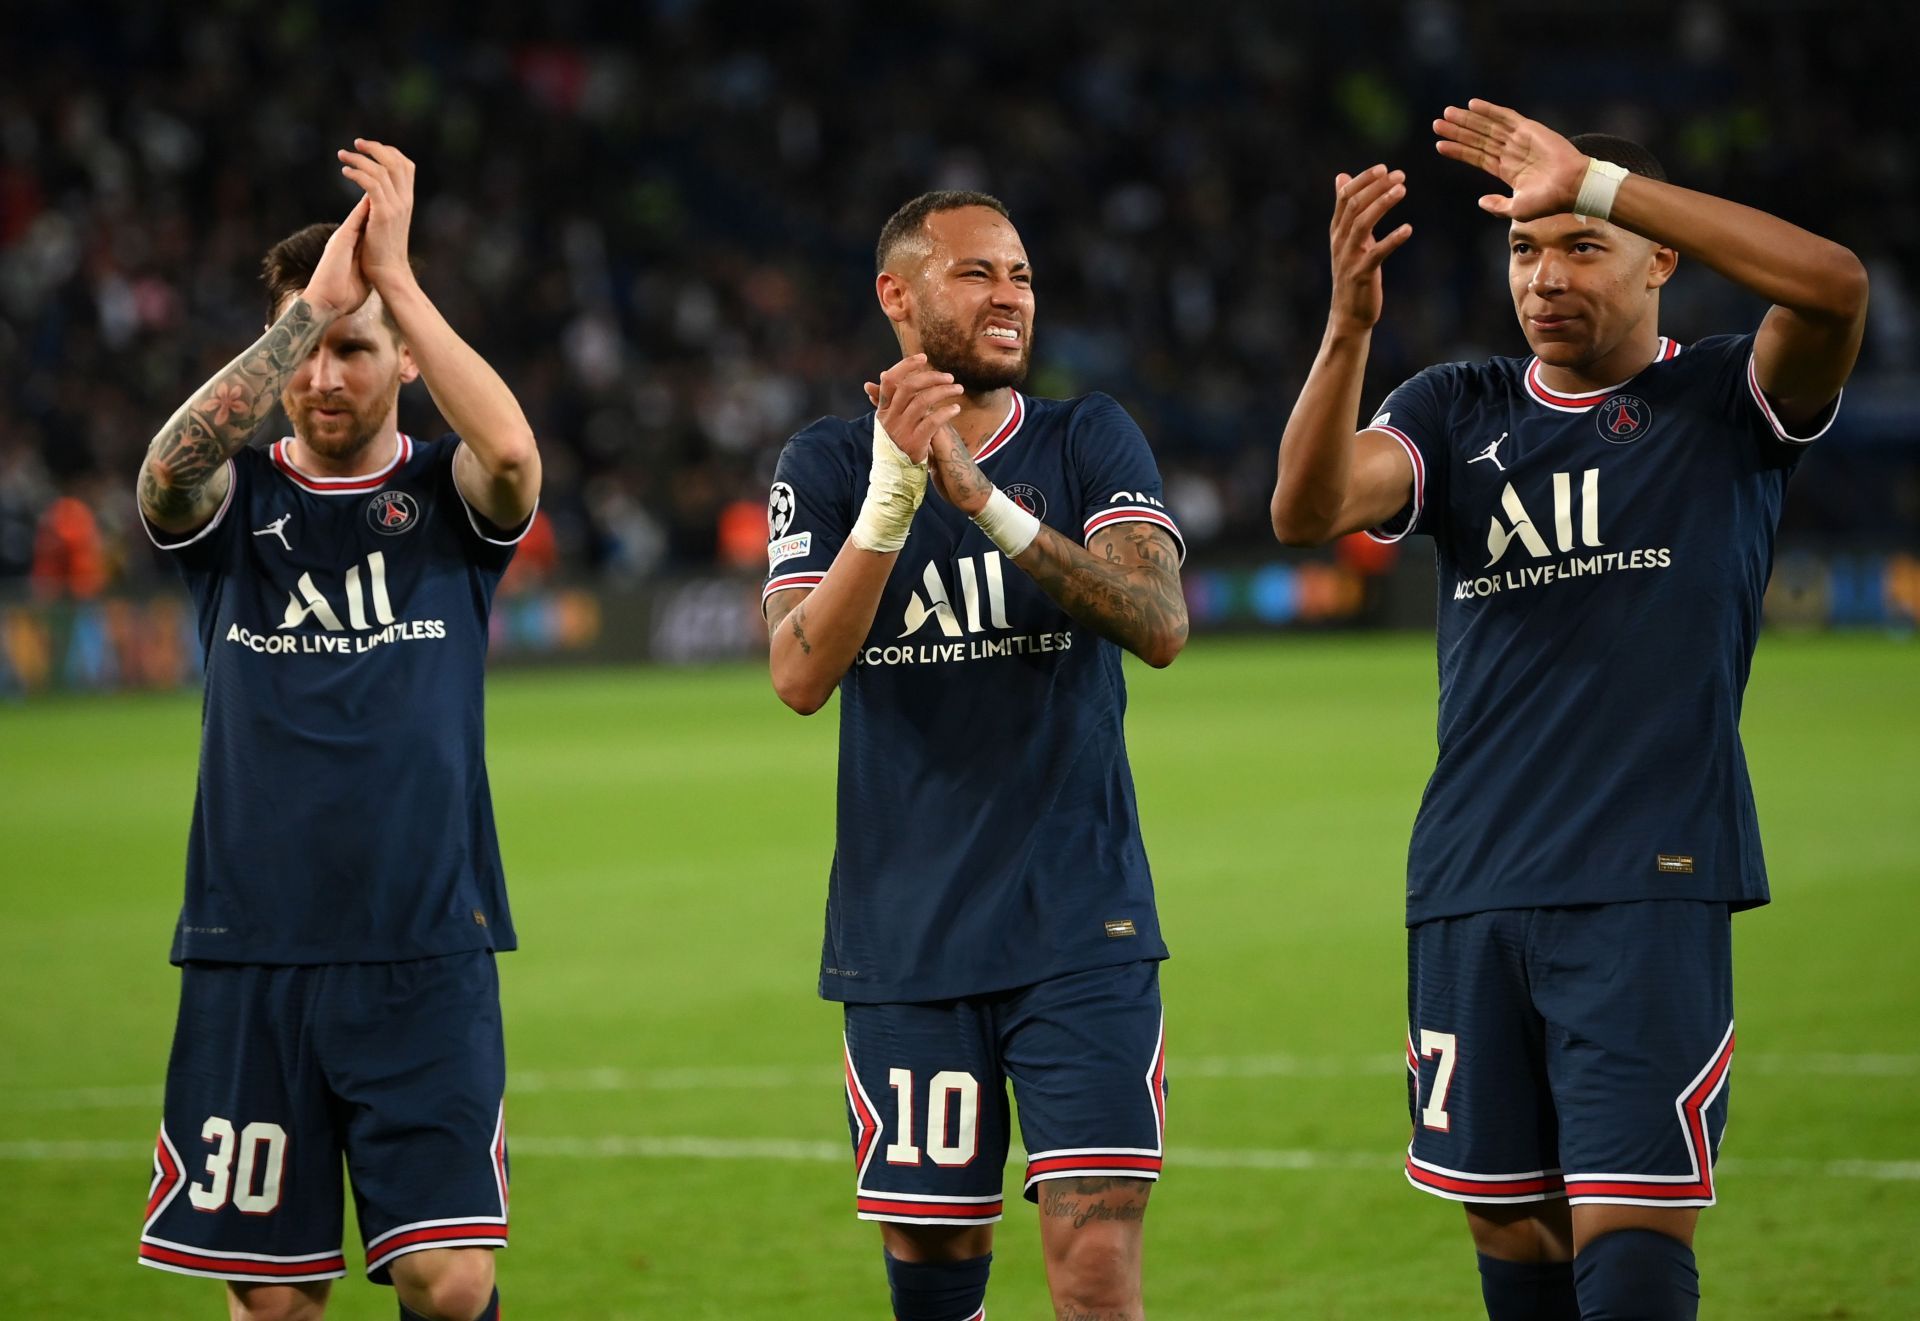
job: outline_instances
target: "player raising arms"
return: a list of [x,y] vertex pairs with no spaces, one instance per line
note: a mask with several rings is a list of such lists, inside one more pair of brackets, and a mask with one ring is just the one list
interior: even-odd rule
[[1165,958],[1123,739],[1123,647],[1158,667],[1171,663],[1187,638],[1178,538],[1145,437],[1112,398],[1038,399],[1018,393],[1029,366],[1035,308],[1032,266],[1003,205],[982,193],[933,192],[907,203],[879,236],[877,295],[906,356],[866,388],[877,412],[807,426],[782,451],[770,506],[770,574],[765,590],[774,689],[791,708],[811,714],[841,689],[838,806],[820,992],[844,1007],[846,1081],[860,1218],[880,1222],[896,1321],[963,1321],[983,1315],[994,1223],[1001,1218],[1011,1078],[1028,1155],[1024,1193],[1038,1204],[1049,1288],[1058,1315],[1117,1321],[1141,1317],[1141,1237],[1148,1192],[1161,1167],[1164,1091],[1158,960]]
[[[173,961],[182,966],[181,997],[140,1257],[150,1267],[225,1280],[234,1318],[319,1318],[332,1279],[343,1275],[341,1160],[349,1166],[371,1278],[396,1286],[403,1318],[464,1321],[497,1316],[492,1250],[508,1241],[503,1055],[495,951],[515,947],[483,762],[482,687],[490,598],[534,512],[542,468],[530,428],[508,387],[451,329],[416,284],[407,253],[415,166],[393,147],[361,139],[339,159],[365,195],[342,226],[310,225],[271,249],[264,265],[273,322],[264,336],[194,395],[153,439],[139,477],[139,503],[154,542],[173,554],[195,599],[207,673],[200,770]],[[396,430],[398,388],[420,375],[458,435],[420,444]],[[265,451],[245,443],[279,398],[295,432]]]
[[[1829,426],[1862,337],[1868,281],[1851,252],[1772,216],[1669,184],[1645,149],[1601,134],[1568,139],[1507,109],[1477,100],[1435,122],[1440,154],[1490,172],[1511,190],[1479,199],[1482,209],[1509,222],[1509,288],[1532,356],[1429,368],[1393,391],[1364,430],[1353,432],[1371,330],[1382,312],[1381,263],[1411,231],[1372,232],[1404,194],[1404,177],[1381,166],[1335,181],[1332,308],[1323,345],[1283,434],[1271,518],[1283,543],[1317,544],[1361,528],[1388,542],[1416,532],[1432,536],[1438,560],[1439,750],[1411,839],[1407,893],[1412,1140],[1405,1170],[1416,1187],[1465,1203],[1490,1318],[1693,1318],[1699,1293],[1691,1242],[1700,1209],[1714,1202],[1713,1161],[1726,1116],[1733,1025],[1729,913],[1768,900],[1755,808],[1737,729],[1785,485],[1806,446]],[[1684,254],[1773,303],[1757,332],[1679,345],[1658,332],[1659,293]]]

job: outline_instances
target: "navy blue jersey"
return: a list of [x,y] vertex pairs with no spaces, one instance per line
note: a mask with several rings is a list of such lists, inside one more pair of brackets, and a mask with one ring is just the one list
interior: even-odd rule
[[[1113,964],[1165,957],[1123,738],[1126,697],[1120,649],[1075,622],[958,511],[930,490],[885,586],[868,638],[842,681],[836,830],[820,984],[825,998],[861,1002],[920,1002],[976,995]],[[1159,474],[1142,433],[1116,401],[1099,393],[1064,401],[1015,395],[1007,419],[974,456],[988,476],[1013,499],[1075,542],[1120,522],[1144,521],[1180,535],[1164,506]],[[824,418],[792,437],[781,454],[771,499],[768,594],[819,583],[844,542],[866,493],[874,425],[871,412],[857,419]]]
[[457,436],[421,445],[402,435],[389,465],[362,478],[318,478],[295,468],[287,441],[233,455],[230,495],[210,523],[190,536],[148,531],[174,557],[193,595],[206,667],[200,771],[188,850],[186,894],[171,958],[279,964],[391,961],[514,946],[483,756],[482,684],[491,597],[524,529],[497,530],[470,510],[455,487],[452,468]]
[[1752,376],[1753,335],[1713,337],[1686,348],[1663,338],[1655,361],[1629,382],[1580,396],[1558,394],[1541,383],[1537,358],[1430,367],[1392,392],[1370,425],[1406,445],[1415,471],[1412,503],[1374,535],[1389,542],[1414,531],[1433,537],[1438,565],[1439,755],[1413,830],[1407,891],[1409,923],[1491,909],[1658,899],[1716,900],[1749,907],[1769,898],[1754,803],[1738,727],[1785,486],[1811,434],[1796,438],[1778,421]]

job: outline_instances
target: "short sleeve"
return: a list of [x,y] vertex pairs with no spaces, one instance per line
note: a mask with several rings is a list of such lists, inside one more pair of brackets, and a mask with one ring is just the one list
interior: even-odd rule
[[[818,587],[849,534],[854,517],[855,477],[847,442],[847,422],[825,418],[791,437],[779,456],[768,502],[768,571],[761,602],[782,590]],[[851,425],[871,442],[870,419]]]
[[1372,540],[1392,544],[1415,532],[1433,535],[1444,519],[1446,471],[1447,419],[1450,409],[1448,378],[1440,368],[1428,368],[1392,391],[1362,430],[1381,432],[1398,442],[1407,452],[1413,468],[1412,492],[1408,504],[1390,518],[1365,532]]
[[140,511],[142,525],[152,543],[171,557],[183,572],[203,573],[216,568],[225,549],[232,541],[232,526],[238,517],[232,513],[236,505],[243,503],[241,489],[248,470],[246,465],[238,461],[247,452],[243,451],[226,461],[230,477],[226,496],[211,518],[198,529],[185,532],[171,532],[157,527]]
[[1710,372],[1717,383],[1723,406],[1735,417],[1746,421],[1771,458],[1788,463],[1795,462],[1807,447],[1826,433],[1837,418],[1843,395],[1838,393],[1819,416],[1797,427],[1791,427],[1781,419],[1759,384],[1755,354],[1756,334],[1708,337],[1685,347],[1684,352],[1694,363],[1706,358],[1712,365],[1703,364],[1697,369]]
[[1069,432],[1083,492],[1083,545],[1104,529],[1128,522],[1145,522],[1165,529],[1172,537],[1183,563],[1187,547],[1178,525],[1165,504],[1162,479],[1144,434],[1123,407],[1109,396],[1098,392],[1088,395],[1075,412]]
[[538,500],[523,520],[511,528],[504,528],[494,523],[469,503],[454,474],[454,465],[461,442],[457,435],[450,433],[434,443],[441,452],[435,455],[435,461],[441,468],[440,478],[451,491],[462,534],[462,542],[470,560],[488,571],[503,574],[514,557],[520,543],[530,531],[538,515]]

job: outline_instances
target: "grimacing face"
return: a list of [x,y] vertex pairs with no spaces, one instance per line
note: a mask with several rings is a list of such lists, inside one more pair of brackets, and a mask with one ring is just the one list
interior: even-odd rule
[[1606,222],[1565,213],[1512,224],[1509,234],[1509,282],[1517,317],[1531,349],[1548,365],[1576,369],[1603,360],[1649,318],[1657,316],[1657,290],[1669,280],[1677,260],[1676,252]]
[[281,402],[302,445],[328,461],[346,462],[365,450],[390,424],[401,384],[418,376],[411,357],[383,316],[378,294],[371,294],[359,310],[332,323],[308,358],[295,370],[282,391]]
[[1016,231],[1007,219],[989,208],[976,206],[935,213],[925,222],[925,255],[914,261],[908,278],[915,295],[909,320],[932,367],[950,373],[971,395],[1022,384],[1029,370],[1035,307],[1030,263]]

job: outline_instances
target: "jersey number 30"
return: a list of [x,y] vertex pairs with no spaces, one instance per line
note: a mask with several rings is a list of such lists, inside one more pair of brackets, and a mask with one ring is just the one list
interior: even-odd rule
[[206,1158],[207,1184],[193,1183],[188,1190],[191,1203],[199,1211],[217,1212],[230,1200],[242,1214],[265,1215],[277,1210],[281,1200],[287,1134],[280,1125],[268,1122],[251,1122],[237,1132],[231,1120],[213,1115],[202,1125],[201,1138],[215,1149]]

